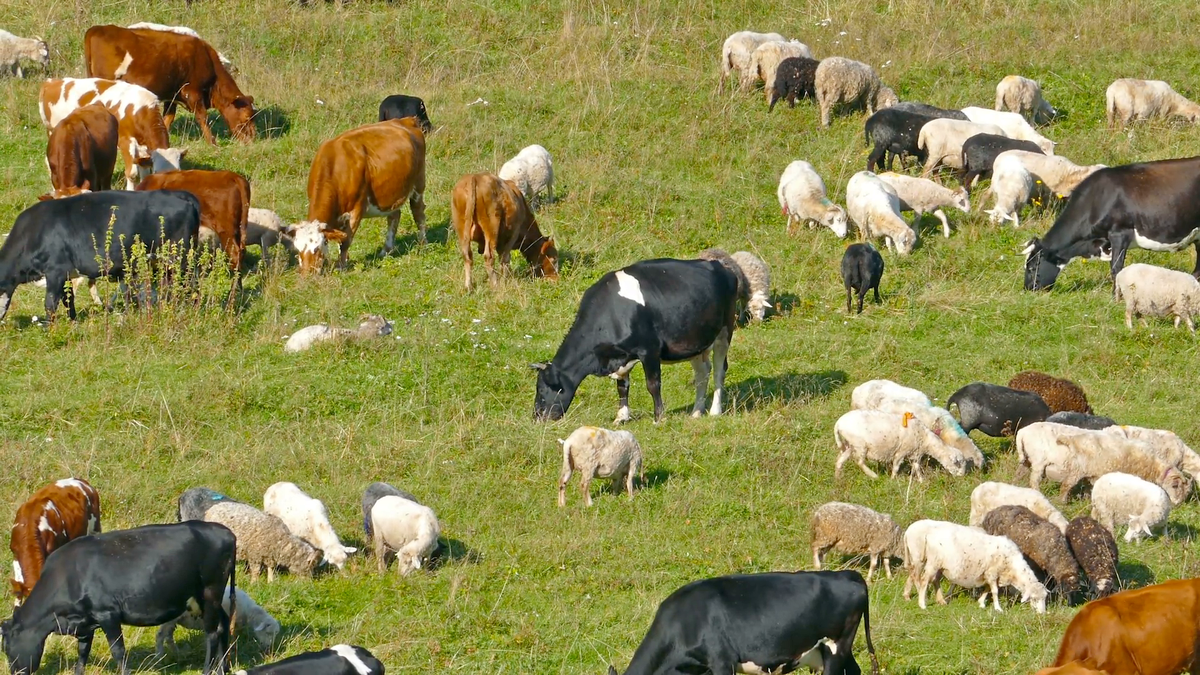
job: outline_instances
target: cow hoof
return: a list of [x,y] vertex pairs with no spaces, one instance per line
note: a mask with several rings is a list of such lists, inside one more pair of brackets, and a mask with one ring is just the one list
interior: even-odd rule
[[696,410],[692,412],[691,417],[697,419],[701,418],[703,416],[704,412],[701,410]]

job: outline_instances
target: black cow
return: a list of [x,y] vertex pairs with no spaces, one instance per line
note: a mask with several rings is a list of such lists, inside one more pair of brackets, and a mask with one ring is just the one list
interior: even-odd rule
[[977,178],[986,179],[991,177],[994,161],[1003,152],[1010,150],[1021,150],[1043,154],[1043,150],[1034,142],[1014,139],[999,135],[982,133],[970,137],[963,143],[961,155],[962,168],[959,173],[959,183],[970,189]]
[[145,245],[148,254],[155,254],[165,241],[179,243],[183,254],[196,242],[199,229],[199,201],[191,193],[165,190],[148,192],[104,191],[36,203],[19,214],[0,251],[0,319],[4,318],[16,287],[46,277],[45,310],[51,317],[60,304],[65,304],[71,319],[76,317],[73,290],[65,284],[73,271],[92,280],[105,275],[114,280],[124,278],[126,255],[135,238]]
[[[804,664],[821,671],[826,675],[861,675],[861,670],[851,652],[861,618],[874,674],[879,670],[870,633],[868,588],[857,571],[823,572],[783,572],[725,576],[693,582],[674,592],[659,606],[650,628],[634,655],[624,675],[654,675],[672,673],[790,673]],[[610,665],[608,675],[617,675]]]
[[240,502],[214,490],[202,487],[188,489],[179,496],[177,503],[177,520],[181,522],[189,520],[204,520],[204,515],[211,506],[221,502],[240,503]]
[[865,140],[868,145],[874,142],[874,146],[868,158],[867,171],[875,171],[881,166],[891,171],[895,157],[900,158],[902,168],[907,168],[907,159],[910,155],[923,164],[926,157],[925,151],[917,147],[921,128],[935,117],[913,112],[887,108],[874,112],[864,123]]
[[1063,211],[1043,238],[1034,238],[1027,243],[1024,286],[1028,290],[1044,290],[1052,287],[1062,269],[1075,257],[1096,257],[1110,261],[1110,270],[1113,277],[1123,269],[1126,252],[1131,246],[1156,251],[1178,251],[1192,244],[1197,250],[1197,262],[1193,275],[1200,278],[1200,156],[1125,165],[1100,169],[1084,180],[1071,195]]
[[391,119],[400,119],[406,117],[417,117],[423,133],[428,134],[432,131],[432,125],[427,114],[425,103],[421,98],[400,94],[387,96],[381,103],[379,109],[379,122]]
[[[40,579],[25,603],[15,609],[12,618],[0,624],[0,632],[11,675],[32,675],[40,666],[46,639],[52,633],[76,636],[79,656],[75,675],[83,675],[97,627],[103,631],[122,675],[128,672],[121,625],[159,626],[193,609],[201,613],[207,635],[204,674],[227,672],[230,620],[221,605],[227,582],[232,593],[235,588],[235,537],[227,527],[213,523],[191,521],[177,524],[152,525],[76,538],[48,556]],[[236,611],[231,599],[231,614]]]
[[371,511],[378,500],[386,496],[397,496],[420,504],[416,497],[405,491],[396,488],[387,483],[381,482],[374,482],[367,487],[362,498],[361,504],[364,518],[363,523],[364,530],[368,538],[374,537],[371,526]]
[[1051,411],[1043,399],[1037,393],[981,382],[976,382],[964,386],[952,394],[947,400],[947,407],[957,406],[962,428],[967,434],[976,429],[991,437],[1013,436],[1020,429],[1032,423],[1044,421],[1051,415]]
[[664,408],[660,390],[661,364],[691,360],[695,376],[696,396],[693,417],[703,414],[710,368],[709,353],[714,370],[714,395],[711,414],[720,414],[728,350],[737,319],[738,277],[718,261],[658,259],[639,262],[605,275],[584,292],[573,324],[551,362],[532,365],[538,372],[534,419],[559,419],[566,413],[582,380],[588,375],[611,376],[616,379],[620,405],[616,423],[628,420],[629,373],[639,360],[645,371],[647,387],[653,399],[655,421],[661,420]]
[[246,671],[238,671],[238,675],[384,675],[385,671],[384,665],[367,650],[359,646],[340,644],[320,651],[300,654],[274,663],[256,667]]

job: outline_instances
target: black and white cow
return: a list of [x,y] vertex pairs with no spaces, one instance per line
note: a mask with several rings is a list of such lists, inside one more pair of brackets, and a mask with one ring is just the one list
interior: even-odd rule
[[128,673],[121,625],[158,626],[189,612],[201,615],[207,635],[204,674],[227,672],[230,629],[230,618],[221,605],[227,584],[235,590],[235,536],[228,528],[214,523],[191,521],[177,524],[151,525],[76,538],[47,557],[41,578],[28,597],[0,627],[0,632],[11,675],[31,675],[39,669],[47,637],[53,633],[77,637],[79,660],[75,668],[76,675],[83,675],[97,627],[104,632],[121,675]]
[[166,241],[178,243],[183,254],[196,242],[199,230],[199,200],[189,192],[163,190],[142,192],[124,191],[105,191],[39,202],[19,214],[0,251],[0,320],[5,316],[15,290],[19,285],[46,278],[45,310],[51,317],[60,304],[65,304],[70,318],[75,319],[74,293],[66,283],[73,272],[93,280],[106,275],[112,279],[122,279],[125,272],[125,258],[135,238],[144,243],[148,255],[154,255]]
[[274,663],[256,667],[249,670],[240,670],[234,675],[384,675],[385,671],[384,665],[367,650],[359,646],[339,644],[323,650],[300,654]]
[[1113,278],[1123,268],[1126,252],[1131,246],[1154,251],[1178,251],[1190,245],[1197,248],[1197,264],[1193,274],[1200,279],[1200,157],[1131,164],[1101,169],[1087,178],[1075,189],[1062,213],[1044,237],[1030,240],[1025,250],[1026,260],[1024,285],[1027,290],[1044,290],[1052,287],[1061,271],[1073,257],[1109,259]]
[[640,361],[645,371],[647,387],[653,399],[655,420],[661,420],[664,408],[660,391],[661,363],[692,362],[696,395],[693,417],[703,415],[710,369],[714,377],[714,397],[709,414],[720,415],[728,349],[737,318],[738,277],[718,261],[656,259],[639,262],[605,275],[584,292],[573,324],[550,364],[533,364],[538,371],[534,418],[557,420],[566,413],[582,380],[589,375],[610,376],[616,379],[620,404],[616,424],[630,419],[628,400],[630,370]]
[[406,117],[417,117],[423,133],[428,134],[433,128],[428,116],[424,101],[418,97],[400,94],[387,96],[381,103],[379,109],[379,122],[391,119],[400,119]]
[[[692,673],[772,675],[788,673],[806,665],[827,675],[861,675],[861,670],[851,652],[861,618],[874,674],[879,670],[870,633],[868,589],[862,575],[855,571],[823,572],[782,572],[725,576],[693,582],[673,592],[659,607],[648,632],[636,651],[624,675],[664,675],[670,673]],[[608,675],[617,675],[610,665]]]

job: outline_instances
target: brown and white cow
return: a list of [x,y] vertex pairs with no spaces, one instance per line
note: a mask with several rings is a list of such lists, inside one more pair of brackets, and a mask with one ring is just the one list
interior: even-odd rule
[[367,125],[353,129],[321,144],[311,166],[307,189],[309,204],[307,219],[287,232],[294,238],[302,273],[319,270],[324,258],[326,240],[340,242],[339,267],[346,268],[351,243],[361,220],[368,217],[388,217],[388,227],[385,249],[388,253],[393,249],[402,206],[407,199],[419,232],[419,241],[424,244],[426,224],[423,195],[426,185],[425,138],[415,117],[407,117]]
[[552,239],[543,235],[521,191],[513,181],[502,179],[493,174],[466,174],[453,188],[451,206],[451,220],[464,261],[465,285],[468,293],[472,286],[472,241],[478,245],[491,284],[496,285],[497,278],[494,268],[494,258],[499,255],[501,264],[508,272],[511,252],[515,247],[524,256],[536,276],[557,278],[558,253]]
[[217,239],[229,258],[231,269],[238,273],[245,248],[251,192],[248,180],[239,174],[222,170],[185,170],[164,172],[152,174],[135,188],[140,191],[151,190],[180,190],[188,192],[197,197],[200,203],[200,240],[211,242],[213,237]]
[[11,588],[18,605],[22,603],[39,580],[45,559],[50,553],[73,539],[101,531],[101,508],[98,493],[85,479],[67,478],[42,488],[38,491],[18,509],[12,530],[10,547],[13,555],[13,574]]
[[111,189],[112,176],[118,152],[118,121],[102,104],[94,103],[75,110],[51,131],[47,149],[47,162],[51,177],[52,191],[39,199],[61,198],[85,192]]
[[253,140],[255,136],[253,97],[245,96],[220,61],[217,52],[207,42],[189,35],[150,29],[129,29],[113,25],[103,25],[90,27],[84,36],[85,60],[89,76],[111,78],[137,84],[151,91],[165,102],[163,114],[168,129],[173,121],[178,103],[182,102],[193,114],[206,140],[215,145],[216,141],[208,125],[207,112],[210,106],[217,108],[235,137],[245,142]]

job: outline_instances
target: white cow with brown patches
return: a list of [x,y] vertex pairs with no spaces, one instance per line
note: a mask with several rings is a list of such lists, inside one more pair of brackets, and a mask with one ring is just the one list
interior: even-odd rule
[[41,489],[18,509],[13,527],[10,546],[13,556],[13,568],[12,591],[18,605],[26,598],[40,577],[44,561],[49,554],[72,539],[100,532],[100,499],[94,488],[86,480],[71,478],[58,481]]

